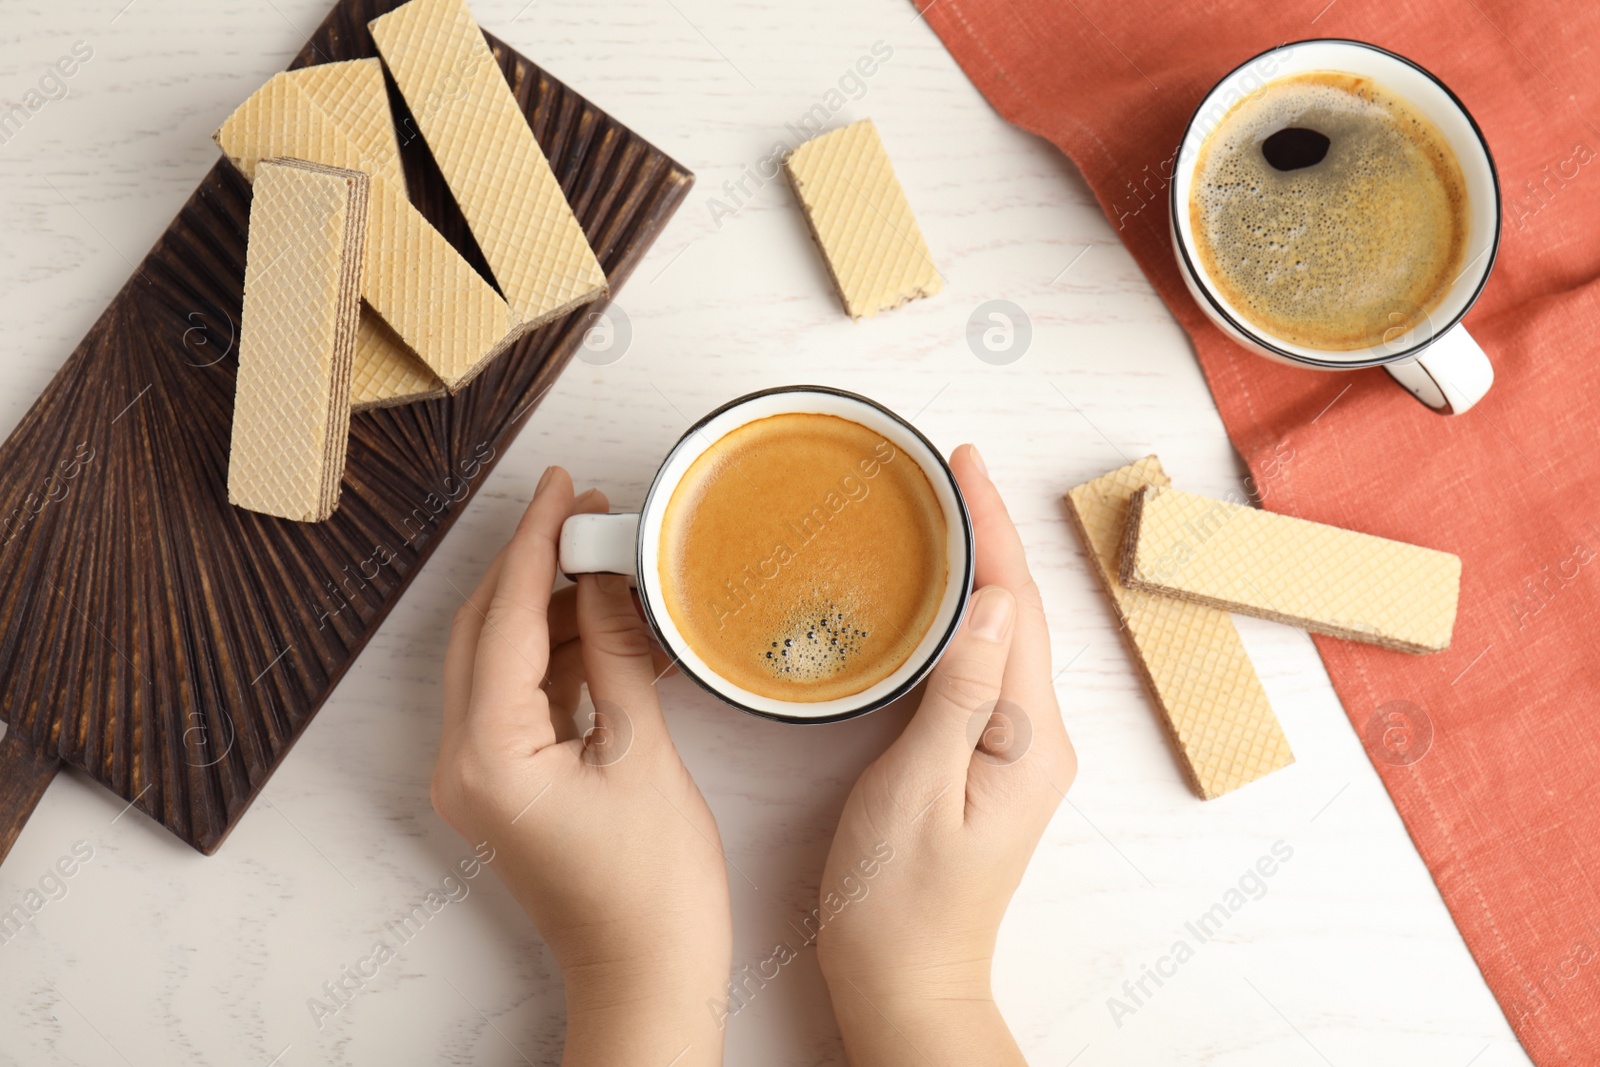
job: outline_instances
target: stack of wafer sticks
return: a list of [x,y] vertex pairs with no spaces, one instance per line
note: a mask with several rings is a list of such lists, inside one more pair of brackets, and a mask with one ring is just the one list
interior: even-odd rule
[[1433,653],[1449,646],[1458,604],[1461,562],[1456,555],[1175,490],[1153,455],[1070,490],[1066,503],[1099,579],[1118,614],[1137,667],[1150,690],[1191,785],[1205,800],[1219,796],[1293,762],[1293,754],[1228,613],[1247,614],[1403,653]]
[[[350,412],[456,394],[524,333],[607,294],[606,275],[464,0],[413,0],[368,24],[382,58],[323,64],[277,75],[241,105],[213,135],[222,152],[254,183],[229,476],[229,500],[238,506],[297,521],[322,521],[336,508]],[[495,285],[484,279],[409,201],[382,68],[388,67],[493,273]]]

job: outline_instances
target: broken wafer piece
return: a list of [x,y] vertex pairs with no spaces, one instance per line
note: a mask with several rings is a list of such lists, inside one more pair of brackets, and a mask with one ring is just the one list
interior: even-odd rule
[[250,215],[238,369],[228,472],[228,500],[239,507],[301,522],[318,522],[330,517],[337,505],[349,431],[349,391],[365,252],[369,180],[367,174],[292,160],[263,160],[258,167]]
[[607,279],[524,114],[464,0],[412,0],[369,23],[369,30],[522,330],[533,328],[607,294]]
[[[515,339],[509,309],[499,295],[387,178],[372,175],[364,299],[452,393],[462,388]],[[220,148],[248,179],[253,177],[260,158],[288,156],[358,171],[370,164],[360,147],[286,74],[277,75],[243,103],[213,135]]]
[[788,156],[783,165],[846,310],[855,320],[940,292],[943,283],[873,122],[866,119],[807,141]]
[[1066,499],[1070,516],[1083,540],[1094,570],[1112,602],[1137,666],[1156,704],[1190,782],[1204,800],[1215,798],[1294,762],[1292,752],[1228,613],[1211,607],[1126,588],[1118,578],[1118,564],[1131,497],[1144,486],[1171,484],[1154,455],[1070,490]]
[[1281,622],[1314,632],[1413,653],[1437,652],[1449,647],[1457,608],[1462,561],[1453,554],[1161,487],[1150,487],[1134,497],[1129,515],[1127,544],[1120,564],[1121,581],[1129,587]]

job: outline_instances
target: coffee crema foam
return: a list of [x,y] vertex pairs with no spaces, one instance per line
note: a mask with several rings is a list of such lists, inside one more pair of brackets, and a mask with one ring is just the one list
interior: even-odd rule
[[[1468,232],[1466,184],[1458,161],[1437,128],[1412,106],[1363,77],[1322,70],[1272,81],[1234,106],[1202,145],[1188,207],[1200,265],[1223,297],[1253,326],[1270,336],[1313,349],[1350,350],[1381,345],[1422,323],[1448,292],[1463,265]],[[1269,136],[1286,129],[1314,130],[1330,140],[1326,156],[1308,167],[1279,171],[1268,161],[1261,147]]]
[[722,678],[761,696],[792,702],[819,702],[857,694],[889,676],[906,661],[932,626],[948,580],[947,531],[943,511],[923,469],[880,434],[848,419],[818,414],[783,414],[751,422],[725,434],[691,464],[667,503],[660,538],[659,571],[666,610],[689,646]]

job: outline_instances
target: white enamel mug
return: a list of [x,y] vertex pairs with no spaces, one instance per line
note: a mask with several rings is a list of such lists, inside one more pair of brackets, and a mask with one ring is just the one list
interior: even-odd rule
[[[1173,242],[1183,277],[1200,307],[1221,329],[1242,346],[1281,362],[1333,371],[1381,366],[1423,404],[1445,415],[1465,412],[1486,394],[1495,377],[1491,363],[1460,322],[1482,292],[1497,254],[1501,232],[1501,201],[1496,167],[1481,131],[1459,99],[1434,76],[1408,59],[1367,43],[1337,39],[1317,39],[1282,45],[1256,56],[1231,72],[1203,99],[1187,127],[1175,159],[1170,190],[1170,217]],[[1235,104],[1280,78],[1314,71],[1335,71],[1365,77],[1412,105],[1438,128],[1460,164],[1467,187],[1468,236],[1464,266],[1440,303],[1416,325],[1369,348],[1341,351],[1314,349],[1265,334],[1250,324],[1218,290],[1195,254],[1189,206],[1201,145]]]
[[[564,522],[559,541],[559,567],[564,574],[608,573],[625,575],[634,581],[647,620],[660,644],[686,676],[723,701],[756,715],[787,722],[834,722],[870,712],[909,692],[931,670],[955,634],[970,600],[975,564],[972,522],[953,474],[935,447],[905,420],[863,396],[822,386],[792,386],[756,392],[734,400],[703,417],[680,438],[659,468],[638,514],[576,514]],[[931,626],[906,661],[884,679],[851,696],[816,702],[783,701],[749,691],[713,672],[683,637],[665,606],[659,560],[663,516],[675,489],[693,462],[719,439],[739,427],[763,418],[787,413],[815,413],[840,417],[868,427],[923,470],[942,510],[946,528],[947,563],[939,605]]]

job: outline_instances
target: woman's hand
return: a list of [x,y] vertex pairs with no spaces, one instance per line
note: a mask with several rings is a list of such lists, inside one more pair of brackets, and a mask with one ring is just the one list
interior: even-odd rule
[[964,623],[929,680],[920,707],[900,737],[863,773],[846,803],[824,872],[818,952],[851,1062],[875,1067],[1025,1063],[991,998],[990,969],[999,924],[1035,848],[1077,769],[1054,694],[1045,614],[1016,530],[975,448],[962,446],[951,462],[972,516],[976,541],[976,591]]
[[[538,927],[564,974],[568,1007],[567,1064],[721,1064],[722,1033],[711,1005],[724,1000],[731,959],[731,921],[727,880],[716,822],[671,741],[657,701],[652,644],[623,577],[584,575],[573,589],[553,595],[560,525],[575,511],[605,511],[608,502],[595,490],[575,499],[567,472],[548,469],[516,531],[455,617],[445,661],[444,721],[432,792],[435,809],[472,844],[492,847],[492,865]],[[585,678],[595,710],[591,721],[571,721]]]

